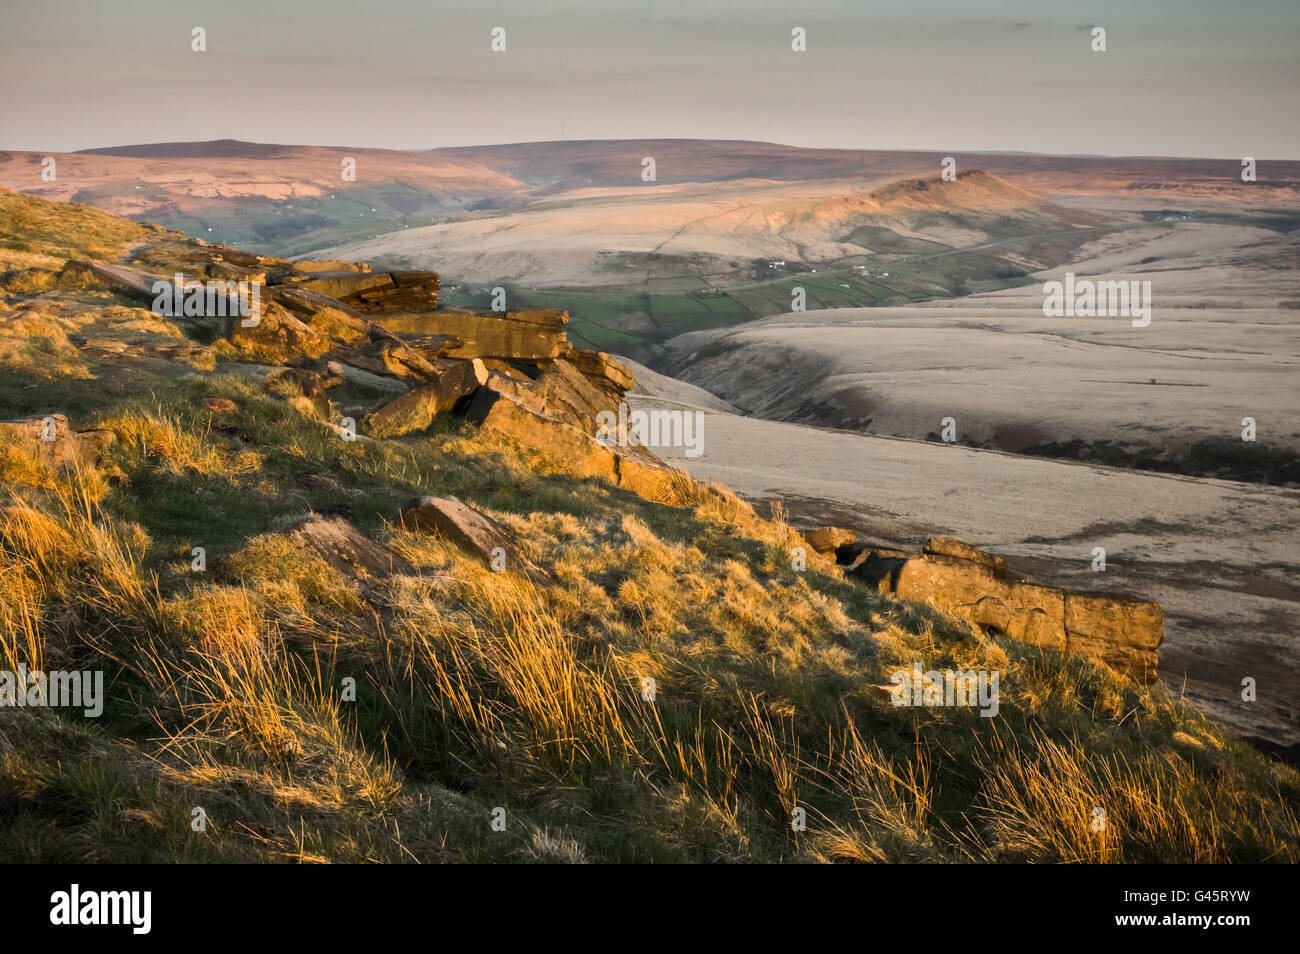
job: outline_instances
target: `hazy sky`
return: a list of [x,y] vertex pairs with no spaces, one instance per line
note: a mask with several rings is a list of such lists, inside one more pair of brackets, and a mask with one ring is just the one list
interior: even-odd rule
[[[1300,0],[656,0],[646,3],[593,0],[362,0],[4,0],[0,31],[0,148],[58,151],[129,143],[230,138],[258,141],[409,149],[554,139],[682,137],[767,140],[801,146],[1277,158],[1300,159]],[[1107,28],[1107,53],[1090,51],[1094,25]],[[507,52],[490,52],[490,30],[505,27]],[[191,28],[207,30],[207,53],[191,52]],[[807,30],[807,53],[791,51],[791,28]]]

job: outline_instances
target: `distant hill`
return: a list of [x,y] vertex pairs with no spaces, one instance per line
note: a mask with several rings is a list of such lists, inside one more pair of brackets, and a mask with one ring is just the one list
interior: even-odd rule
[[809,308],[876,305],[960,294],[1022,280],[1027,271],[1060,264],[1071,247],[1114,222],[1112,217],[1052,203],[988,172],[971,169],[949,183],[935,174],[910,179],[778,181],[766,179],[627,185],[534,194],[510,207],[371,237],[332,248],[325,257],[383,262],[394,267],[436,268],[450,279],[449,302],[485,308],[490,287],[507,287],[517,303],[568,310],[573,318],[572,335],[591,346],[652,360],[657,345],[672,335],[698,328],[723,326],[789,310],[796,290],[803,289]]
[[[980,168],[1044,196],[1134,188],[1161,188],[1179,191],[1215,188],[1237,195],[1247,186],[1239,181],[1240,165],[1229,160],[1155,157],[1056,156],[1030,153],[804,148],[764,142],[719,140],[648,139],[603,141],[555,141],[434,149],[425,155],[455,157],[473,161],[506,174],[534,188],[575,188],[625,185],[639,180],[641,158],[655,157],[659,183],[763,178],[789,182],[819,179],[897,178],[935,174],[946,155],[955,158],[959,169]],[[1261,161],[1258,186],[1296,190],[1300,184],[1300,161]]]
[[227,139],[202,142],[179,142],[130,145],[79,150],[77,155],[98,155],[143,158],[243,158],[266,159],[282,158],[290,155],[295,147],[273,144],[266,144]]
[[[496,204],[526,188],[520,182],[470,160],[389,150],[262,144],[222,140],[208,143],[170,143],[115,147],[54,155],[56,179],[42,179],[42,152],[0,152],[0,186],[57,200],[81,202],[141,221],[153,222],[217,241],[243,245],[269,254],[331,244],[350,237],[372,235],[472,209],[485,203]],[[343,180],[344,159],[355,161],[355,181]]]
[[[1300,209],[1300,162],[1260,161],[1258,183],[1241,183],[1239,164],[1226,160],[954,153],[958,181],[939,181],[943,153],[921,151],[809,149],[765,142],[669,139],[534,142],[408,151],[219,140],[111,146],[55,156],[57,175],[46,182],[41,152],[0,152],[0,186],[52,199],[78,202],[275,257],[361,257],[385,264],[437,268],[448,281],[449,303],[484,308],[491,287],[508,287],[517,302],[569,310],[577,340],[652,361],[661,342],[684,331],[735,324],[789,309],[796,277],[817,272],[816,282],[800,281],[818,308],[890,305],[1006,287],[1033,271],[1061,264],[1079,243],[1134,217],[1210,210],[1233,216],[1252,209]],[[643,159],[654,158],[654,179],[643,182]],[[342,178],[345,160],[355,162],[356,181]]]
[[[0,186],[55,199],[79,201],[140,220],[146,220],[273,254],[295,254],[462,215],[515,207],[527,198],[579,189],[641,186],[642,158],[656,159],[656,186],[762,179],[776,182],[841,181],[856,183],[934,175],[945,153],[920,151],[811,149],[764,142],[672,139],[537,142],[434,149],[420,152],[341,146],[294,145],[223,140],[119,145],[56,155],[58,178],[50,183],[41,177],[43,152],[0,152]],[[1274,204],[1300,196],[1300,161],[1260,161],[1259,183],[1241,184],[1235,162],[1202,159],[1075,157],[954,151],[959,172],[977,167],[1045,198],[1144,191],[1165,196]],[[357,160],[356,182],[343,182],[340,161],[346,156]]]

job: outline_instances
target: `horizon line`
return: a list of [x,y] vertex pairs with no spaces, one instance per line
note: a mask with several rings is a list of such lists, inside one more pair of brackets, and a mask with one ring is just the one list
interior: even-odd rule
[[[88,155],[103,154],[108,150],[116,150],[168,146],[197,146],[224,143],[257,146],[277,146],[287,148],[314,148],[334,150],[367,150],[418,155],[443,151],[505,148],[518,146],[608,144],[645,142],[742,144],[831,153],[908,153],[1004,156],[1026,156],[1067,159],[1111,159],[1237,161],[1245,157],[1227,156],[1084,153],[1057,153],[1017,149],[992,150],[988,149],[961,150],[907,147],[834,147],[806,146],[762,140],[740,139],[716,139],[692,137],[640,137],[622,138],[527,140],[403,149],[382,146],[328,145],[317,143],[265,142],[228,138],[201,140],[173,140],[86,147],[71,151],[31,149],[0,146],[0,151],[11,152],[42,153],[48,155]],[[1256,161],[1295,162],[1300,160],[1285,158],[1263,158],[1255,156]],[[184,157],[155,157],[160,158],[188,158]]]

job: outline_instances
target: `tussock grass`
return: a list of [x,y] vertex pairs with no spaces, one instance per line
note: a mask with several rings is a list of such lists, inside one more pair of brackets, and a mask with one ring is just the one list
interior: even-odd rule
[[90,372],[78,349],[69,342],[67,334],[69,323],[37,311],[27,311],[0,321],[0,366],[12,371],[47,378],[73,376],[83,378],[90,378]]

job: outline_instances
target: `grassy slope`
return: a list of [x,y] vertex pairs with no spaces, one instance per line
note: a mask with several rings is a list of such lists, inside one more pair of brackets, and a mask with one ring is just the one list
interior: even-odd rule
[[130,240],[139,238],[151,230],[147,227],[87,205],[56,203],[0,188],[0,217],[3,242],[0,251],[0,268],[44,267],[59,266],[69,257],[114,260]]
[[[0,709],[0,855],[34,861],[843,860],[1298,860],[1296,773],[1231,740],[1158,686],[1140,688],[1091,663],[984,636],[950,616],[867,593],[824,564],[792,569],[789,530],[779,519],[759,520],[726,493],[693,487],[668,507],[569,474],[499,437],[447,419],[424,439],[370,444],[341,442],[300,398],[273,392],[226,360],[210,372],[154,361],[49,364],[18,357],[49,346],[99,304],[86,298],[42,317],[45,339],[1,318],[0,418],[64,410],[75,427],[108,426],[120,438],[100,466],[60,479],[41,473],[17,446],[0,447],[0,482],[10,500],[0,517],[0,667],[105,668],[112,689],[102,719],[51,709]],[[408,534],[390,523],[402,501],[417,493],[455,494],[506,521],[529,557],[556,570],[561,584],[540,589],[484,567],[438,539]],[[403,554],[421,572],[361,593],[279,533],[312,509],[345,510],[359,528]],[[916,660],[924,667],[1001,670],[1001,714],[989,720],[966,708],[895,709],[879,687]],[[151,319],[138,308],[96,313],[105,335]],[[204,396],[233,399],[240,412],[216,419],[199,405]],[[193,546],[207,548],[207,572],[190,571]],[[794,807],[807,809],[807,831],[791,830]],[[356,679],[357,701],[342,701],[343,679]],[[1106,809],[1106,830],[1092,831],[1093,807]],[[194,808],[208,814],[207,831],[192,830]],[[656,680],[655,702],[642,698],[643,678]],[[491,827],[495,807],[506,809],[505,831]]]

